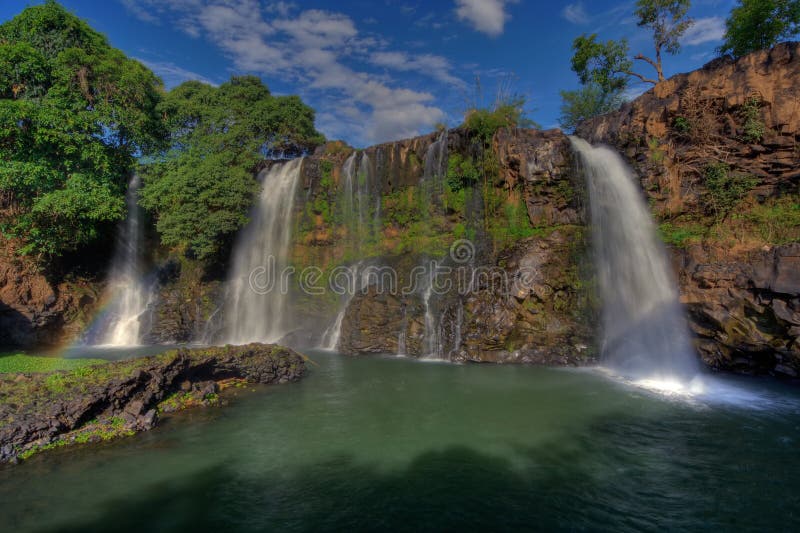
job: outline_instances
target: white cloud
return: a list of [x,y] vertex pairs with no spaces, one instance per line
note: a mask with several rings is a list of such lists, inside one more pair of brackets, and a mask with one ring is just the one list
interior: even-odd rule
[[491,36],[498,36],[502,34],[504,30],[505,24],[511,17],[506,10],[508,4],[516,2],[518,0],[456,0],[456,14],[459,20],[467,21],[475,30]]
[[[398,86],[386,76],[357,69],[349,65],[362,61],[400,72],[412,72],[428,76],[453,86],[464,83],[452,74],[452,67],[446,58],[432,54],[411,55],[406,52],[387,52],[385,43],[378,37],[360,35],[353,20],[344,14],[320,10],[296,11],[296,7],[286,2],[273,2],[263,8],[258,0],[239,0],[235,3],[215,0],[138,0],[136,7],[161,16],[170,15],[169,21],[187,34],[208,39],[229,57],[235,70],[276,76],[312,92],[324,107],[318,115],[318,127],[329,137],[345,136],[366,143],[383,142],[420,134],[445,118],[444,112],[436,106],[432,94]],[[157,64],[165,78],[178,80],[183,76],[198,77],[171,64]]]
[[709,17],[705,18],[696,19],[693,25],[687,30],[682,39],[683,44],[692,46],[710,42],[715,42],[723,39],[725,32],[725,21],[720,17]]
[[374,53],[369,57],[369,61],[373,64],[379,66],[400,71],[415,71],[459,88],[465,88],[465,82],[451,74],[452,67],[448,59],[442,56],[431,54],[423,54],[415,56],[410,55],[405,52],[389,52],[379,51]]
[[286,17],[299,6],[293,2],[278,1],[269,3],[265,7],[265,11],[268,13],[272,13],[282,17]]
[[578,3],[569,4],[561,11],[562,17],[573,24],[582,25],[588,24],[590,20],[588,15],[582,2],[576,2]]
[[218,85],[215,82],[199,74],[182,68],[170,62],[149,61],[139,58],[135,58],[160,77],[161,77],[168,89],[189,80],[197,80],[210,85]]

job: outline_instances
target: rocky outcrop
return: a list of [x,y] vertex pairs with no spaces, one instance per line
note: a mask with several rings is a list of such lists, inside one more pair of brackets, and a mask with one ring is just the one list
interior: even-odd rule
[[[431,296],[425,280],[413,292],[401,294],[371,284],[352,298],[343,321],[340,350],[348,354],[389,353],[463,361],[505,363],[584,364],[594,361],[593,338],[594,311],[590,285],[585,280],[587,242],[584,224],[583,180],[574,170],[568,139],[560,132],[518,129],[498,131],[492,147],[498,162],[497,178],[486,188],[476,188],[469,192],[473,207],[461,213],[445,209],[442,226],[445,235],[465,226],[472,228],[470,242],[455,241],[468,248],[468,262],[458,258],[452,248],[444,257],[409,254],[379,257],[376,262],[398,275],[398,287],[408,287],[412,269],[435,262],[448,273],[437,282],[451,290]],[[457,129],[448,135],[448,154],[463,158],[476,157],[468,133]],[[485,213],[486,205],[503,213],[520,209],[525,223]],[[516,224],[518,233],[498,247],[496,235],[507,229],[502,224]],[[497,217],[487,224],[486,217]]]
[[68,444],[100,440],[150,429],[157,423],[159,411],[172,410],[184,404],[216,404],[220,384],[234,380],[248,383],[271,384],[298,381],[305,371],[305,359],[291,350],[274,345],[253,344],[245,346],[172,351],[158,356],[105,364],[69,372],[0,376],[0,462],[16,461],[38,451]]
[[209,275],[204,264],[181,257],[174,256],[163,261],[157,270],[157,281],[155,293],[147,313],[141,318],[147,323],[140,330],[144,332],[143,339],[144,344],[168,344],[197,342],[208,343],[220,329],[220,309],[223,304],[224,292],[221,280]]
[[640,173],[643,187],[653,202],[657,212],[674,214],[696,208],[704,189],[702,167],[709,162],[720,161],[760,179],[757,194],[766,195],[779,193],[799,183],[800,109],[797,82],[800,77],[800,43],[785,43],[768,50],[756,52],[736,60],[729,57],[720,58],[691,73],[677,75],[659,84],[616,112],[589,120],[578,128],[577,134],[590,142],[610,144],[622,152]]
[[[762,223],[750,211],[774,209],[773,205],[797,205],[800,179],[800,103],[796,81],[800,78],[800,43],[787,43],[737,59],[720,58],[695,71],[668,79],[612,114],[589,120],[578,128],[578,135],[591,141],[612,145],[623,153],[637,172],[657,218],[677,229],[686,228],[698,234],[694,244],[672,246],[682,299],[687,306],[701,358],[715,369],[796,377],[800,371],[797,313],[800,308],[800,265],[797,261],[798,244],[786,243],[800,234],[795,221],[779,217],[769,223],[779,228],[785,237],[776,240],[774,228],[757,226]],[[731,214],[720,222],[719,215],[709,211],[706,171],[709,164],[722,164],[732,172],[753,177],[757,184]]]
[[59,281],[50,281],[30,258],[18,255],[16,243],[4,237],[0,237],[3,243],[0,247],[0,346],[24,347],[29,346],[55,345],[67,338],[77,336],[89,323],[101,299],[100,285],[90,280],[75,276]]
[[746,373],[768,373],[793,378],[800,376],[800,243],[755,252],[746,260],[725,258],[719,259],[709,254],[700,246],[677,252],[681,265],[679,272],[682,300],[688,308],[691,326],[698,338],[697,345],[703,360],[709,367]]

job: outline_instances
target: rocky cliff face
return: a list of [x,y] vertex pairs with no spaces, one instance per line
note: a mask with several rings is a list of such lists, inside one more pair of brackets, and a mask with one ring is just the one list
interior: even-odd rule
[[[443,176],[426,176],[424,169],[415,179],[391,180],[392,172],[386,173],[384,223],[380,240],[385,243],[408,240],[414,224],[400,223],[390,195],[422,194],[421,205],[431,209],[431,234],[413,243],[437,240],[440,249],[423,252],[414,247],[407,252],[401,247],[385,249],[371,261],[399,273],[399,286],[407,286],[414,268],[433,263],[448,270],[442,279],[452,290],[431,296],[425,281],[409,294],[397,294],[369,284],[352,298],[344,317],[339,348],[346,353],[390,353],[464,361],[576,364],[592,361],[593,299],[581,271],[586,265],[586,246],[581,178],[574,172],[568,140],[559,131],[501,130],[495,137],[492,151],[498,168],[495,179],[483,184],[476,183],[462,191],[453,191],[456,163],[478,155],[466,131],[457,130],[446,136],[448,165],[442,165]],[[440,181],[433,191],[414,189],[427,180]],[[432,137],[415,158],[425,162]],[[459,246],[469,257],[458,258]]]
[[2,238],[4,244],[0,250],[0,346],[19,347],[49,345],[55,345],[65,339],[79,335],[90,322],[101,299],[101,285],[90,279],[76,275],[56,281],[49,279],[30,258],[19,256],[16,252],[16,245],[13,241]]
[[[622,152],[637,171],[667,240],[672,243],[682,293],[703,360],[714,368],[747,372],[770,373],[795,377],[800,373],[800,280],[797,255],[800,238],[798,183],[800,176],[800,103],[796,81],[800,78],[800,43],[788,43],[736,60],[721,58],[692,73],[674,76],[614,113],[586,122],[577,133],[590,141],[610,144]],[[728,187],[712,181],[721,168]],[[746,194],[731,196],[738,182]]]

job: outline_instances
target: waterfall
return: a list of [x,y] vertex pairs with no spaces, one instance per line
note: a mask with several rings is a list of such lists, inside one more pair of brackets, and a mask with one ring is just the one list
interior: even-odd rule
[[347,286],[344,293],[341,298],[339,311],[333,324],[330,325],[323,334],[322,341],[319,347],[325,350],[333,351],[337,349],[341,335],[341,329],[348,307],[356,292],[363,289],[364,281],[364,276],[366,272],[362,273],[361,279],[359,282],[359,274],[363,261],[360,261],[348,268],[347,277]]
[[143,237],[142,232],[142,211],[137,202],[141,179],[135,174],[130,180],[126,196],[127,218],[119,227],[115,252],[112,261],[109,279],[109,286],[112,297],[108,313],[110,317],[107,328],[99,337],[99,344],[113,346],[125,346],[136,345],[141,342],[141,319],[146,310],[152,293],[151,288],[144,280],[141,254]]
[[[428,273],[428,283],[423,294],[425,332],[423,346],[423,357],[429,359],[446,359],[442,344],[442,323],[439,296],[434,294],[434,288],[439,262],[431,260],[426,266]],[[441,194],[441,183],[446,172],[447,152],[447,132],[443,131],[439,136],[436,141],[430,144],[426,151],[424,161],[424,171],[422,181],[422,191],[428,195],[431,204],[436,204],[437,196]]]
[[304,159],[300,158],[281,164],[274,164],[262,174],[262,190],[257,204],[251,213],[251,220],[241,233],[232,253],[232,267],[225,299],[225,327],[227,342],[234,344],[244,344],[250,342],[276,342],[287,332],[288,323],[288,285],[284,275],[288,265],[291,239],[292,217],[296,187]]
[[439,136],[436,141],[429,146],[426,152],[424,164],[424,173],[423,180],[429,180],[433,178],[444,178],[447,168],[447,149],[448,131],[443,131]]
[[698,364],[690,344],[688,329],[678,299],[677,286],[672,274],[665,248],[657,236],[656,229],[635,177],[620,155],[606,147],[593,147],[584,140],[572,137],[571,142],[581,162],[588,184],[593,235],[593,244],[603,309],[603,357],[608,365],[628,377],[686,381],[698,372]]
[[440,326],[440,322],[437,318],[439,314],[432,300],[438,267],[438,263],[433,260],[430,264],[429,279],[423,297],[423,301],[425,310],[424,319],[425,330],[424,337],[424,352],[423,357],[431,359],[443,359],[443,352],[441,344]]

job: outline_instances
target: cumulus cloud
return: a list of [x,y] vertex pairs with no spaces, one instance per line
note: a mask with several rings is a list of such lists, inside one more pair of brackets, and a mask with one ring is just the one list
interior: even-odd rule
[[683,44],[692,46],[710,42],[714,42],[722,40],[725,34],[725,21],[720,17],[709,17],[705,18],[696,19],[693,25],[687,30],[682,39]]
[[[445,118],[444,112],[436,106],[432,94],[394,85],[390,78],[354,68],[351,64],[362,61],[394,71],[423,74],[453,86],[464,83],[452,74],[452,67],[446,58],[431,54],[414,55],[385,50],[385,44],[378,38],[361,35],[352,19],[344,14],[314,9],[297,12],[295,5],[284,2],[273,2],[262,7],[258,0],[240,0],[236,2],[221,2],[217,0],[138,0],[137,9],[150,9],[149,13],[170,14],[173,22],[187,34],[208,39],[230,58],[236,70],[277,76],[313,92],[324,107],[318,118],[318,127],[329,137],[345,136],[370,143],[388,141],[419,134]],[[158,64],[165,78],[176,80],[192,74],[170,64]]]
[[561,12],[563,18],[574,24],[581,25],[589,24],[589,17],[582,2],[577,2],[579,3],[568,4]]
[[505,23],[512,18],[506,11],[508,4],[517,2],[514,0],[456,0],[456,14],[459,20],[465,21],[471,25],[474,29],[493,37],[501,35],[504,31]]

